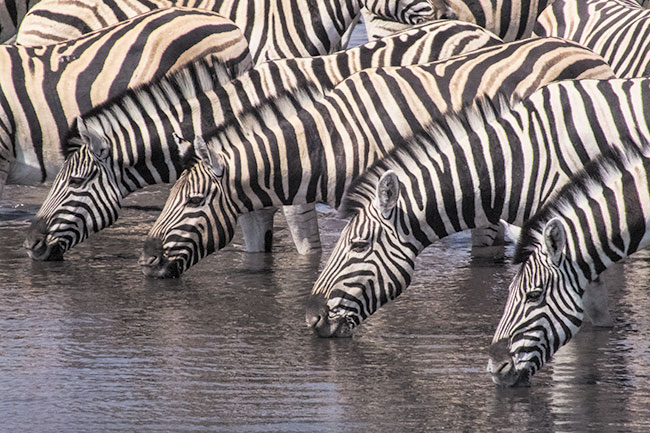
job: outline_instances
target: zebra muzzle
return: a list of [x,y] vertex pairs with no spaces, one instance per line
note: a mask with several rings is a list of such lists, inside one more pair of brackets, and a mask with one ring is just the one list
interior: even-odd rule
[[48,226],[45,220],[41,218],[35,218],[31,224],[26,238],[23,245],[31,259],[37,261],[59,261],[63,260],[63,256],[65,249],[62,244],[49,238]]
[[344,317],[336,318],[330,317],[326,299],[324,295],[320,294],[312,294],[308,301],[305,317],[307,325],[320,337],[326,338],[339,337],[352,337],[352,327]]
[[487,370],[491,375],[493,382],[498,385],[507,387],[522,386],[530,386],[530,369],[518,369],[515,357],[510,353],[508,340],[503,339],[491,345],[488,350],[489,358]]

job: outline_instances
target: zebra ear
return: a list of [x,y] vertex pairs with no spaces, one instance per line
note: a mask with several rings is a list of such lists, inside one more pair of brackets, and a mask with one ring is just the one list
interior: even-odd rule
[[108,142],[106,138],[87,126],[85,122],[81,117],[77,117],[76,125],[79,135],[83,142],[87,143],[88,147],[93,154],[100,159],[106,159],[109,153]]
[[204,140],[200,135],[197,135],[194,140],[194,148],[196,153],[201,160],[205,163],[212,167],[217,177],[223,177],[225,165],[221,157],[213,152],[210,146],[207,145]]
[[399,195],[399,181],[397,175],[391,169],[381,176],[376,189],[376,196],[374,201],[374,205],[380,212],[384,218],[389,218],[392,211],[395,207],[397,203]]
[[194,157],[194,149],[192,143],[187,140],[183,137],[175,132],[172,132],[172,134],[174,141],[177,146],[182,168],[186,170],[193,166],[196,162],[196,159]]
[[567,243],[567,237],[565,228],[561,221],[557,218],[552,218],[546,225],[543,232],[544,242],[547,251],[554,265],[558,266],[560,262]]

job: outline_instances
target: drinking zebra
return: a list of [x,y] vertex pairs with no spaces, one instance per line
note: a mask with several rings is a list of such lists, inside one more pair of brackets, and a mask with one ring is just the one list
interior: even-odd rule
[[[635,80],[570,80],[546,85],[515,107],[499,106],[495,109],[487,102],[431,126],[426,134],[415,134],[411,142],[379,162],[359,178],[348,192],[343,207],[354,215],[342,233],[332,254],[312,290],[312,298],[306,314],[307,323],[321,336],[349,336],[354,328],[388,302],[401,294],[411,282],[417,255],[431,243],[452,233],[502,220],[519,225],[530,217],[552,193],[587,162],[611,145],[619,145],[621,137],[642,135],[650,140],[650,81]],[[600,286],[601,299],[595,299],[591,316],[599,324],[608,321],[607,311]]]
[[618,77],[627,78],[650,76],[650,11],[633,0],[556,0],[540,14],[533,33],[538,36],[553,36],[575,41],[601,55],[611,65],[614,72]]
[[24,0],[22,1],[3,1],[0,5],[0,43],[6,44],[13,42],[19,25],[26,14],[31,7],[39,1],[37,0]]
[[[650,147],[647,143],[647,134],[639,138],[635,133],[626,147],[605,154],[591,163],[538,211],[524,226],[515,254],[515,263],[521,263],[521,267],[510,285],[507,303],[489,350],[488,370],[496,384],[507,386],[528,385],[533,375],[564,345],[577,333],[583,320],[584,298],[589,292],[589,283],[610,266],[650,244]],[[641,85],[648,87],[648,81],[644,80]]]
[[[353,178],[407,137],[447,111],[456,110],[478,96],[503,92],[516,99],[533,92],[540,84],[556,79],[596,76],[614,77],[610,69],[601,58],[579,46],[557,39],[530,39],[488,48],[430,64],[365,70],[345,80],[328,95],[310,104],[303,103],[308,97],[280,101],[223,126],[219,132],[205,138],[215,157],[206,158],[188,157],[190,166],[177,182],[159,218],[150,232],[141,261],[145,274],[158,277],[177,276],[204,257],[227,244],[233,236],[233,227],[238,215],[267,206],[322,201],[337,207],[346,187]],[[291,112],[284,107],[304,107],[292,116],[278,114]],[[211,161],[225,161],[215,170],[210,170]]]
[[[303,87],[316,86],[321,93],[330,89],[350,74],[374,65],[425,62],[485,46],[499,44],[498,39],[479,27],[468,23],[444,21],[429,24],[396,36],[332,55],[320,57],[277,60],[259,65],[228,84],[215,83],[211,77],[212,71],[200,63],[188,66],[184,72],[141,87],[136,92],[132,92],[96,108],[77,122],[83,130],[75,127],[64,147],[71,148],[66,162],[36,218],[26,244],[32,258],[45,260],[56,258],[92,233],[110,225],[118,215],[122,199],[133,191],[146,185],[174,181],[180,169],[173,132],[192,139],[196,135],[207,134],[224,123],[279,97]],[[107,144],[93,154],[89,142]],[[53,249],[43,248],[44,238],[49,246],[62,245]],[[286,117],[295,111],[295,107],[287,107]],[[87,173],[81,164],[90,164]],[[108,191],[119,191],[114,195],[106,195]],[[105,150],[109,158],[100,158]]]
[[0,164],[0,195],[6,182],[28,184],[42,183],[59,170],[63,162],[60,145],[74,119],[94,106],[180,66],[197,58],[215,54],[217,61],[227,63],[227,69],[235,74],[252,66],[247,44],[240,31],[232,22],[212,12],[186,9],[168,9],[155,11],[73,41],[41,47],[0,46]]
[[17,36],[17,43],[25,45],[38,45],[65,40],[106,26],[154,9],[175,6],[184,6],[211,10],[229,18],[240,27],[249,43],[249,47],[255,63],[267,60],[292,57],[307,57],[328,54],[346,47],[348,40],[343,40],[347,32],[357,21],[362,6],[378,17],[411,25],[449,16],[443,0],[308,0],[242,0],[236,1],[214,0],[150,0],[146,1],[116,0],[109,2],[94,0],[79,2],[75,0],[42,0],[24,19]]

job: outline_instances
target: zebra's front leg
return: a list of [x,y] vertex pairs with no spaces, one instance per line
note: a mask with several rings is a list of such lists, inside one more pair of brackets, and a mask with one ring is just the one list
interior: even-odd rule
[[9,172],[11,167],[11,163],[5,159],[0,156],[0,199],[2,198],[3,194],[4,187],[8,178]]
[[245,248],[247,252],[271,252],[273,237],[273,217],[278,208],[265,208],[258,210],[243,214],[238,217],[238,221],[244,238]]
[[593,325],[597,327],[612,327],[613,323],[608,306],[608,292],[605,284],[599,277],[586,288],[583,298],[585,312]]
[[284,206],[283,211],[296,248],[299,254],[307,254],[320,251],[321,249],[317,214],[315,208],[315,203],[307,203],[298,205]]
[[471,253],[473,257],[490,258],[500,259],[504,257],[505,253],[504,228],[501,224],[497,223],[488,226],[472,229],[471,233],[472,245],[472,251]]

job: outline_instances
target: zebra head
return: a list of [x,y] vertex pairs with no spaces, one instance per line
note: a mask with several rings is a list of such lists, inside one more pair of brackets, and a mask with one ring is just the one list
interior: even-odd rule
[[447,4],[447,0],[363,0],[362,5],[367,9],[371,16],[375,16],[385,20],[389,20],[406,24],[414,25],[438,19],[456,19],[457,15],[451,7]]
[[401,184],[395,172],[388,170],[381,176],[374,190],[369,183],[354,188],[356,198],[363,203],[344,229],[323,271],[314,285],[306,313],[306,323],[321,337],[350,337],[353,329],[384,304],[397,297],[410,282],[418,249],[411,241],[405,230],[405,212],[399,203]]
[[56,177],[46,199],[31,224],[24,245],[31,259],[41,261],[62,260],[64,253],[88,237],[89,232],[96,232],[114,223],[117,218],[123,195],[117,185],[111,152],[108,139],[98,131],[94,122],[87,123],[80,118],[76,122],[79,137],[70,141],[80,146],[67,156],[63,166]]
[[160,278],[176,278],[202,258],[227,245],[234,235],[238,213],[232,205],[224,185],[227,172],[227,168],[221,156],[211,150],[211,146],[207,145],[201,136],[196,136],[192,144],[175,135],[185,169],[174,185],[161,214],[149,233],[139,260],[143,272],[147,277]]
[[[572,261],[566,252],[567,236],[564,226],[559,219],[554,218],[546,223],[541,233],[526,233],[518,245],[517,261],[523,260],[523,264],[510,286],[509,295],[503,315],[494,336],[489,351],[488,371],[496,384],[504,386],[528,385],[533,374],[552,358],[555,352],[575,335],[581,325],[584,316],[582,299],[584,283],[580,279]],[[523,247],[527,242],[530,246]]]

